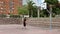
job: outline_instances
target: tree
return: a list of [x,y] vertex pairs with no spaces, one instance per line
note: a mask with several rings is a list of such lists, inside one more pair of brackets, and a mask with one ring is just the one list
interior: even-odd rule
[[58,2],[58,0],[46,0],[44,1],[48,3],[46,4],[56,5]]
[[32,17],[33,13],[33,10],[34,6],[32,5],[36,4],[32,1],[28,1],[27,3],[29,12],[29,17]]
[[47,4],[47,9],[49,10],[51,4],[53,7],[56,7],[56,4],[58,4],[58,0],[45,0],[45,1]]
[[29,12],[26,6],[22,6],[24,7],[19,8],[21,7],[18,7],[18,14],[21,15],[28,15]]
[[53,5],[52,10],[53,14],[58,15],[56,14],[60,14],[60,8],[58,7],[59,5],[58,4],[58,0],[45,0],[45,1],[47,4],[47,9],[50,10],[50,6],[48,5]]
[[33,11],[33,17],[37,17],[37,6],[34,6]]

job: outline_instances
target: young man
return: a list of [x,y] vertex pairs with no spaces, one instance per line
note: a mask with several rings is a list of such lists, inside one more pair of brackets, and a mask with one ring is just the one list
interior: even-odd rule
[[26,27],[26,16],[23,21],[23,25],[25,29]]

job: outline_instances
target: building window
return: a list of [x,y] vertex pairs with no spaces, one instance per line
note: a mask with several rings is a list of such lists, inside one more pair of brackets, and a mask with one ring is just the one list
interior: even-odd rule
[[1,2],[0,0],[0,6],[4,5],[3,4],[2,0]]
[[11,8],[12,7],[14,6],[14,1],[10,0],[9,4]]
[[19,0],[19,4],[21,4],[22,0]]
[[4,8],[0,8],[1,11],[5,11]]
[[10,8],[9,14],[10,12],[10,14],[14,12],[14,8]]
[[1,8],[0,6],[0,10],[3,10],[2,6]]
[[5,4],[5,2],[1,1],[0,2],[0,6],[4,6]]
[[14,1],[12,0],[10,0],[9,4],[10,6],[10,12],[15,10],[14,9],[14,7],[13,9],[14,5]]
[[10,8],[10,12],[15,10],[14,9],[14,8]]
[[1,5],[3,2],[4,1],[0,1]]
[[3,10],[3,8],[0,9]]
[[10,2],[9,5],[12,6],[14,5],[14,2]]

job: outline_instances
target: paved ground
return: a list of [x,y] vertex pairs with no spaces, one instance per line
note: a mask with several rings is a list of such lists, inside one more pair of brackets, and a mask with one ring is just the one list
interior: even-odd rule
[[52,29],[52,30],[40,28],[36,27],[28,26],[27,27],[25,30],[22,25],[19,25],[15,24],[13,25],[0,25],[0,34],[60,34],[60,30],[58,29]]

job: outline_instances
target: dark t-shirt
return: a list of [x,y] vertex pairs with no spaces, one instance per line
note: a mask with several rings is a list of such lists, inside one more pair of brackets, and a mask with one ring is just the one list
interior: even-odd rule
[[23,23],[25,27],[26,25],[26,18],[24,18],[24,23]]
[[24,18],[24,21],[26,21],[26,18]]

